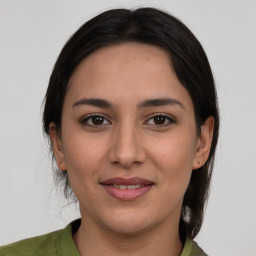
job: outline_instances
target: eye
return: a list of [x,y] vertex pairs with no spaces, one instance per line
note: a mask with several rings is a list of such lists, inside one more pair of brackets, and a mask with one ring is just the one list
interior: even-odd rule
[[151,125],[159,127],[162,127],[167,126],[175,122],[173,118],[172,119],[169,115],[163,114],[157,114],[155,115],[146,121],[145,124]]
[[82,120],[82,124],[84,125],[93,126],[100,126],[112,124],[103,116],[101,115],[92,114],[94,115],[90,115],[86,117]]

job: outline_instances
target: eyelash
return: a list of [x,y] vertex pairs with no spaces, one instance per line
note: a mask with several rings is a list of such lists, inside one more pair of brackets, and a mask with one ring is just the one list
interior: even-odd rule
[[[172,117],[166,114],[161,113],[157,113],[149,117],[144,123],[145,124],[159,128],[166,127],[170,125],[171,124],[177,122]],[[110,125],[111,123],[104,115],[100,114],[91,114],[88,116],[84,117],[81,121],[82,124],[85,125],[97,128],[99,128],[106,125]],[[160,118],[164,118],[164,124],[149,124],[150,120],[152,120],[156,121],[155,118]],[[93,124],[93,118],[100,118],[103,123],[98,124]],[[105,123],[103,122],[107,122],[107,124]],[[167,124],[166,122],[167,120]],[[90,122],[92,123],[89,123]]]
[[[145,122],[143,123],[147,123],[151,120],[154,120],[156,118],[164,118],[164,122],[166,123],[163,124],[148,124],[158,128],[166,127],[170,125],[171,124],[176,122],[173,117],[172,117],[169,115],[162,113],[157,113],[153,115]],[[167,120],[167,124],[166,122]]]
[[[82,119],[81,122],[84,126],[85,125],[93,127],[99,127],[111,124],[110,120],[109,122],[108,120],[104,115],[100,114],[91,114],[87,116]],[[91,123],[93,119],[93,118],[99,118],[103,119],[103,122],[107,121],[109,123],[107,124],[98,124],[100,125],[92,124],[94,123],[90,124],[88,123],[90,119]]]

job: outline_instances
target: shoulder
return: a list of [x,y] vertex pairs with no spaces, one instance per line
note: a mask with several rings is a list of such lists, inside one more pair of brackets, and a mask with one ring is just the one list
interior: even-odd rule
[[199,246],[196,242],[191,240],[187,239],[184,246],[181,256],[207,256],[207,255]]
[[203,250],[195,241],[192,241],[192,250],[193,254],[191,255],[200,256],[207,256],[207,255]]
[[58,237],[61,231],[56,231],[51,233],[44,235],[26,239],[7,245],[3,246],[0,247],[0,255],[3,256],[30,256],[35,255],[39,256],[44,255],[51,256],[56,255],[56,250],[57,250],[56,246]]
[[73,240],[72,235],[79,227],[81,223],[81,219],[79,219],[72,222],[63,229],[49,233],[45,235],[39,236],[32,238],[25,239],[5,246],[0,246],[0,255],[3,256],[47,256],[58,256],[56,255],[65,256],[79,256],[79,254]]

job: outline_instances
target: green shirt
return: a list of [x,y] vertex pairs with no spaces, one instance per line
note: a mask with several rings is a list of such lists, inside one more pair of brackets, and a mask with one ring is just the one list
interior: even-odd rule
[[[36,237],[23,240],[4,246],[0,246],[0,255],[3,256],[80,256],[78,251],[75,245],[72,237],[72,233],[77,232],[81,222],[80,219],[71,223],[63,229],[44,235]],[[195,242],[187,239],[184,246],[181,256],[207,256],[200,248]]]

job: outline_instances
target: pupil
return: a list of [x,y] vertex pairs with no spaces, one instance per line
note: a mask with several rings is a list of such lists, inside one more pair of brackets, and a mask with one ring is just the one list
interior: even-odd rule
[[165,123],[165,117],[159,116],[155,117],[154,116],[154,120],[155,124],[161,125]]
[[92,121],[94,125],[101,125],[103,122],[103,118],[99,116],[96,116],[92,118]]

